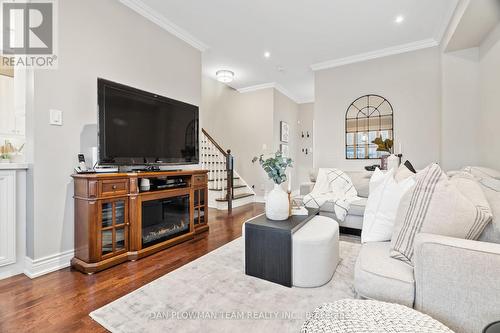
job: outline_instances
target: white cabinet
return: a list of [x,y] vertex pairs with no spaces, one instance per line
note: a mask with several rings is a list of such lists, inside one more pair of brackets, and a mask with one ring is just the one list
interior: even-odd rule
[[0,267],[11,264],[16,263],[16,171],[10,170],[0,170]]

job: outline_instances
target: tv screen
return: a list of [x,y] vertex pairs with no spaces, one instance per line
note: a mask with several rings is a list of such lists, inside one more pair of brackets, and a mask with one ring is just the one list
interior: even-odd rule
[[99,155],[99,163],[103,165],[131,165],[194,164],[199,162],[198,125],[198,107],[193,105],[154,94],[102,79],[98,79],[98,95],[99,119],[98,123]]

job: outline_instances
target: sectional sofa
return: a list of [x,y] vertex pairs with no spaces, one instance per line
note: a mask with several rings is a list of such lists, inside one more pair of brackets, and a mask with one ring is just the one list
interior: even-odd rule
[[[381,242],[363,243],[355,267],[354,287],[359,298],[372,299],[405,305],[430,315],[458,333],[481,332],[486,325],[494,321],[500,320],[500,173],[484,173],[473,169],[472,172],[481,185],[493,213],[493,219],[483,232],[478,241],[468,240],[423,233],[417,235],[415,243],[415,259],[414,268],[405,262],[389,257],[390,242]],[[364,208],[368,195],[368,185],[371,174],[367,172],[347,172],[358,190],[358,195],[362,197],[357,204],[351,206],[347,218],[339,226],[362,230]],[[321,209],[320,214],[335,218],[332,205],[325,204]],[[306,194],[311,191],[305,185],[301,190],[301,194]],[[311,190],[313,183],[308,185]]]

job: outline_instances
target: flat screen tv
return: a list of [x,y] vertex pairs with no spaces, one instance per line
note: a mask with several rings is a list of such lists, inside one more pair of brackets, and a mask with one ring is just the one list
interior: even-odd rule
[[199,108],[196,106],[99,78],[98,83],[98,135],[99,165],[142,165],[195,164],[199,162],[198,122]]

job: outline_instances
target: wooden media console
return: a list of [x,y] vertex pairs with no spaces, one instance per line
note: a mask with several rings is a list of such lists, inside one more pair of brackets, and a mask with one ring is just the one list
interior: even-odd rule
[[[193,238],[195,234],[208,230],[208,179],[206,170],[187,170],[183,171],[79,174],[74,174],[75,228],[75,256],[71,262],[72,266],[79,271],[90,274],[130,260],[136,260]],[[148,178],[150,186],[140,188],[141,180]]]

